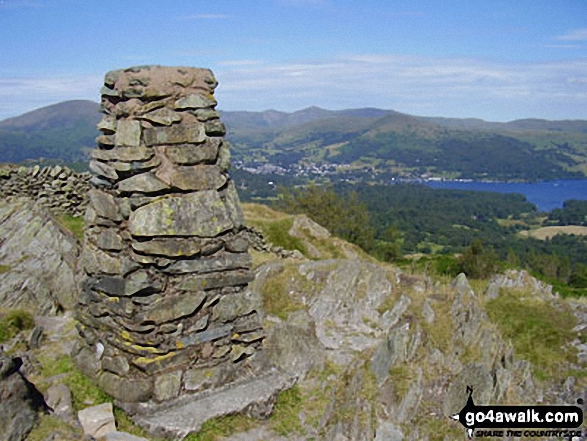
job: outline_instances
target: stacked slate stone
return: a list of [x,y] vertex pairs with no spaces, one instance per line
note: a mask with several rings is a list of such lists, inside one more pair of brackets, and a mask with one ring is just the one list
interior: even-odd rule
[[228,174],[229,160],[228,144],[223,138],[226,129],[219,118],[213,93],[217,83],[211,71],[205,69],[146,66],[109,72],[105,77],[101,106],[104,116],[98,127],[104,134],[97,138],[98,148],[92,152],[91,168],[94,173],[86,217],[87,226],[82,262],[87,277],[79,301],[78,315],[82,339],[74,352],[74,359],[85,372],[96,377],[101,388],[122,402],[162,402],[186,393],[210,389],[239,379],[246,370],[242,368],[261,346],[264,336],[253,295],[246,287],[253,278],[243,217],[235,187]]
[[90,187],[90,175],[86,173],[77,173],[70,169],[60,165],[42,168],[38,165],[31,167],[3,165],[0,169],[0,197],[4,198],[17,197],[27,197],[34,200],[55,214],[69,214],[73,216],[83,216],[86,208],[86,195]]

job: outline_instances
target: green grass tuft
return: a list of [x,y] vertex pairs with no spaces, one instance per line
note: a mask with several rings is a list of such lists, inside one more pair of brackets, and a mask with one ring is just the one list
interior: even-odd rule
[[571,361],[575,358],[570,348],[570,344],[577,336],[573,330],[576,320],[570,310],[557,308],[548,303],[538,299],[534,299],[529,296],[524,297],[525,293],[509,290],[502,292],[500,296],[487,303],[487,311],[490,318],[498,327],[505,338],[511,339],[517,356],[525,359],[532,363],[535,375],[540,379],[545,379],[552,376],[560,375],[560,365],[565,362]]
[[73,234],[78,240],[82,241],[84,233],[83,232],[85,224],[83,217],[75,217],[68,214],[64,214],[57,217],[58,222],[67,230]]
[[293,387],[280,393],[277,399],[273,413],[271,416],[271,426],[275,432],[283,436],[294,433],[302,433],[302,426],[298,416],[302,408],[303,400],[302,395],[298,386],[294,385]]
[[71,358],[66,355],[62,355],[54,359],[48,359],[42,360],[42,378],[48,378],[56,375],[65,374],[63,382],[69,387],[72,393],[73,403],[73,407],[76,412],[89,406],[90,401],[94,405],[96,405],[114,401],[111,397],[105,393],[90,379],[83,374],[74,364]]
[[249,221],[252,225],[260,230],[268,243],[272,243],[275,247],[281,247],[287,250],[299,250],[303,255],[307,255],[307,249],[302,239],[290,235],[289,232],[293,225],[294,220],[293,217],[288,217],[283,219],[267,221]]
[[3,274],[9,272],[11,270],[11,266],[9,265],[0,265],[0,274]]
[[17,335],[21,331],[31,329],[35,326],[33,315],[27,311],[18,309],[19,310],[10,310],[4,314],[0,313],[0,343],[7,341]]

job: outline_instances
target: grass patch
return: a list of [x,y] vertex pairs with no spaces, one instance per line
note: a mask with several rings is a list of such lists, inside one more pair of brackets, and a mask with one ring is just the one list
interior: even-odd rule
[[312,292],[312,282],[308,281],[305,276],[299,273],[296,266],[285,264],[283,272],[267,279],[261,288],[261,292],[265,309],[269,314],[274,315],[283,320],[287,319],[289,313],[303,309],[304,304],[295,299],[295,292]]
[[21,331],[31,329],[35,326],[33,315],[25,310],[16,309],[18,310],[9,310],[5,313],[0,312],[0,343],[7,341],[17,335]]
[[259,424],[256,420],[240,415],[232,415],[224,417],[209,420],[203,424],[201,430],[196,433],[190,433],[183,441],[216,441],[223,437],[227,437],[239,432],[248,431]]
[[302,408],[303,401],[304,401],[298,385],[294,385],[293,387],[280,393],[277,399],[273,413],[270,419],[270,425],[274,431],[283,436],[294,433],[302,433],[302,426],[298,416]]
[[64,214],[57,217],[59,224],[74,235],[78,240],[83,241],[83,231],[85,224],[83,217],[75,217],[68,214]]
[[431,323],[421,320],[421,325],[432,347],[439,349],[441,352],[446,353],[453,348],[453,344],[452,340],[455,332],[454,325],[452,318],[452,300],[449,295],[445,293],[440,299],[434,299],[430,304],[434,311],[435,320]]
[[82,439],[83,434],[80,429],[75,429],[65,422],[52,415],[41,414],[38,423],[35,427],[29,434],[26,439],[28,441],[44,441],[55,435],[60,435],[57,439]]
[[517,356],[525,359],[532,363],[535,375],[540,379],[561,376],[560,367],[564,362],[574,360],[574,355],[568,345],[575,339],[576,334],[573,330],[576,320],[571,311],[559,309],[546,302],[528,297],[524,297],[524,292],[508,290],[502,292],[500,296],[487,303],[487,311],[490,318],[497,326],[505,338],[511,339]]
[[10,265],[0,265],[0,274],[3,274],[8,272],[12,269]]
[[408,392],[413,381],[415,377],[416,371],[412,368],[404,364],[405,365],[392,366],[389,371],[391,382],[392,380],[397,401],[401,402]]
[[66,355],[62,355],[54,359],[49,360],[47,359],[42,360],[42,368],[41,373],[43,378],[48,378],[56,375],[65,374],[63,381],[70,389],[72,393],[73,408],[76,412],[87,407],[90,402],[95,405],[113,401],[113,399],[99,388],[75,366],[71,358]]
[[307,255],[307,249],[302,239],[290,235],[289,232],[293,225],[294,220],[292,216],[287,218],[269,221],[251,220],[250,224],[261,231],[267,242],[273,244],[273,246],[280,247],[287,250],[299,250],[303,255]]

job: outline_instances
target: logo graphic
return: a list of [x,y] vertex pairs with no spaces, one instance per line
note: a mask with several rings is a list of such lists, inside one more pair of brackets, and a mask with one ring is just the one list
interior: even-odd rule
[[[476,406],[473,400],[473,387],[467,386],[468,399],[466,404],[459,413],[452,415],[452,419],[458,421],[465,427],[468,437],[472,438],[474,433],[481,437],[486,436],[504,436],[504,431],[491,429],[509,429],[505,435],[509,436],[556,437],[564,437],[581,436],[581,430],[567,430],[580,427],[583,421],[583,410],[577,406]],[[489,430],[475,432],[479,429],[489,429]],[[529,430],[531,429],[550,429],[548,430]],[[582,404],[582,400],[578,400],[577,404]],[[524,431],[511,429],[525,429]]]

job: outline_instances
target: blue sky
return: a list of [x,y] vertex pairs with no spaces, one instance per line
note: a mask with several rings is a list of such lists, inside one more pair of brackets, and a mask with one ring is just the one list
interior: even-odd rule
[[501,121],[532,117],[551,119],[587,119],[587,0],[401,0],[212,0],[121,0],[0,0],[0,120],[67,99],[97,99],[104,74],[109,70],[145,64],[180,65],[212,68],[220,83],[216,95],[221,110],[296,110],[313,105],[330,109],[377,107],[423,116],[470,117]]

